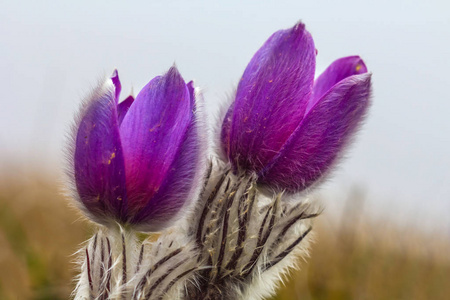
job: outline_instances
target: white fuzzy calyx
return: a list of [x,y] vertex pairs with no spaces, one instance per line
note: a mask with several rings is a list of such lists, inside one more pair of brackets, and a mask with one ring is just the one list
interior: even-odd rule
[[307,255],[311,225],[311,219],[318,215],[317,209],[308,201],[288,201],[283,193],[270,194],[259,187],[254,176],[235,176],[226,168],[220,165],[211,163],[200,198],[195,207],[184,219],[161,234],[157,240],[140,242],[134,233],[128,230],[115,230],[99,231],[81,252],[84,257],[81,274],[75,293],[75,299],[153,299],[157,300],[176,299],[184,300],[199,299],[262,299],[274,294],[283,277],[290,269],[295,268],[298,257]]

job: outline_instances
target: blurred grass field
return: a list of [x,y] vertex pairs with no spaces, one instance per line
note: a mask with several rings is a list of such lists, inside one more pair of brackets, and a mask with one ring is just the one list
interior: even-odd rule
[[[437,234],[427,235],[414,228],[398,228],[386,222],[376,222],[353,211],[344,218],[345,222],[331,222],[326,215],[319,216],[315,226],[316,241],[312,247],[311,256],[306,262],[302,262],[302,271],[293,273],[273,300],[298,299],[330,300],[349,299],[450,299],[450,248],[448,236]],[[77,272],[75,267],[73,253],[78,249],[78,245],[90,236],[92,229],[68,203],[60,193],[58,179],[50,174],[28,173],[14,176],[0,176],[0,299],[68,299],[73,288],[73,277]]]

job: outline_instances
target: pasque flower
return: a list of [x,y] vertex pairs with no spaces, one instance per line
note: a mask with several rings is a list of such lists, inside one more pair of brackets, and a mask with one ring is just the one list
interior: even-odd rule
[[160,230],[169,224],[177,215],[193,193],[194,182],[199,175],[200,146],[198,129],[195,117],[196,108],[193,83],[186,84],[176,68],[172,67],[165,75],[154,78],[141,90],[135,99],[131,96],[119,103],[121,87],[117,71],[102,85],[97,88],[83,107],[75,127],[73,157],[73,175],[78,199],[87,213],[93,220],[106,225],[116,222],[133,225],[141,230],[150,231]]
[[344,57],[334,62],[314,81],[316,51],[312,37],[303,24],[299,23],[292,28],[275,32],[256,53],[247,67],[239,83],[234,101],[228,111],[222,124],[221,143],[236,172],[252,172],[258,175],[259,181],[275,188],[283,189],[293,192],[300,191],[310,186],[328,172],[351,139],[362,120],[370,103],[371,76],[361,58],[357,56]]

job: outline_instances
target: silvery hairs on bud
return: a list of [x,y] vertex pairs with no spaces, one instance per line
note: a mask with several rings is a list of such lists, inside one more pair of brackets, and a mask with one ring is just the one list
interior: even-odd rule
[[297,267],[298,257],[307,253],[311,228],[310,219],[316,217],[319,212],[307,200],[300,202],[284,201],[286,197],[282,192],[271,196],[259,188],[255,176],[237,177],[230,172],[230,168],[219,161],[210,164],[200,199],[187,218],[165,231],[153,242],[148,241],[140,242],[135,235],[122,230],[99,231],[88,243],[82,254],[85,258],[81,266],[81,275],[75,299],[83,299],[87,295],[94,299],[262,299],[273,294],[284,276],[291,269]]

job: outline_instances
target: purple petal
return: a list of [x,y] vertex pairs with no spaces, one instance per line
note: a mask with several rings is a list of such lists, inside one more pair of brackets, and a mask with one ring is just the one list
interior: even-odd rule
[[261,181],[270,185],[293,192],[301,191],[311,185],[329,171],[336,159],[351,139],[364,117],[370,102],[371,74],[366,73],[349,77],[341,81],[325,94],[307,114],[297,130],[285,144],[279,154],[273,161],[262,176]]
[[342,80],[348,77],[353,75],[367,73],[367,68],[365,64],[362,59],[358,56],[351,56],[347,57],[341,58],[332,63],[316,80],[314,84],[311,100],[309,102],[307,110],[314,106],[317,101],[330,89],[336,84]]
[[116,102],[115,101],[116,90],[112,80],[108,80],[103,86],[98,88],[86,108],[82,111],[75,142],[74,167],[76,187],[81,200],[94,219],[104,224],[106,216],[112,216],[120,221],[126,221],[126,204],[125,173],[124,161],[118,126]]
[[[315,65],[315,49],[312,37],[305,29],[304,24],[300,23],[290,29],[278,31],[272,35],[254,56],[246,69],[238,86],[231,124],[229,158],[240,168],[258,171],[272,159],[298,125],[303,116],[313,84]],[[224,125],[226,131],[229,125]]]
[[119,127],[122,122],[124,118],[130,107],[134,101],[134,97],[131,95],[124,100],[120,103],[119,103],[117,108],[118,112],[118,117]]
[[191,104],[191,108],[195,109],[195,90],[194,83],[192,80],[186,84],[189,92],[189,95]]
[[121,82],[120,82],[117,69],[115,69],[111,77],[112,83],[114,84],[115,88],[115,98],[116,106],[118,103],[121,90]]
[[125,160],[129,207],[136,212],[147,204],[158,191],[167,175],[182,145],[188,127],[191,122],[192,114],[189,92],[183,79],[174,66],[164,76],[156,77],[145,86],[139,94],[123,120],[120,130]]
[[130,222],[138,226],[141,231],[158,231],[166,227],[186,204],[191,202],[190,194],[195,184],[195,179],[198,172],[199,154],[201,150],[200,147],[197,125],[193,118],[191,123],[178,150],[166,176],[159,189],[145,207],[142,208]]

